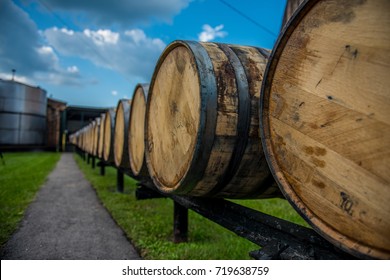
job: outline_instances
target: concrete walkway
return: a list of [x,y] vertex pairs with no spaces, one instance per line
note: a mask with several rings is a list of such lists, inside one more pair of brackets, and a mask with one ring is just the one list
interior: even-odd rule
[[64,153],[56,167],[49,176],[47,181],[39,191],[35,200],[28,208],[19,228],[0,250],[0,259],[81,259],[139,259],[139,256],[120,228],[116,224],[106,210],[99,201],[94,191],[77,166],[72,154]]

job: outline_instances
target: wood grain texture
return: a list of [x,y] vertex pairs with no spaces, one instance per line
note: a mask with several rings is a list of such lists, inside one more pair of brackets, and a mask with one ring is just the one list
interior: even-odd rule
[[92,121],[88,126],[87,133],[87,139],[86,143],[87,147],[87,152],[91,155],[93,154],[93,150],[94,136],[94,122],[96,121]]
[[145,153],[145,140],[144,136],[146,105],[146,100],[148,92],[149,84],[138,84],[135,89],[132,100],[129,124],[129,131],[128,135],[129,139],[128,143],[129,147],[129,153],[130,167],[134,175],[137,176],[141,175],[144,176],[148,176],[148,174],[145,159],[144,161]]
[[104,139],[104,135],[105,119],[106,115],[104,112],[100,117],[99,137],[98,144],[97,154],[98,158],[102,159],[103,157]]
[[190,193],[197,196],[203,196],[210,192],[211,188],[218,184],[228,168],[228,164],[232,156],[236,140],[238,116],[238,95],[237,84],[234,69],[225,53],[215,43],[201,43],[206,50],[211,60],[214,71],[214,75],[217,81],[217,98],[218,102],[217,111],[216,128],[214,134],[214,141],[212,149],[210,153],[206,169],[203,178],[197,183],[196,188]]
[[[249,197],[254,198],[259,197],[263,198],[270,197],[281,197],[279,188],[273,179],[266,161],[261,144],[259,133],[259,103],[260,91],[264,73],[270,52],[267,50],[244,46],[231,45],[229,46],[237,56],[242,64],[248,83],[248,91],[250,102],[249,115],[250,113],[250,123],[245,150],[236,172],[229,182],[220,192],[217,196],[228,197],[233,193],[235,197]],[[238,137],[244,137],[239,134]]]
[[116,111],[116,115],[114,131],[114,154],[115,166],[130,169],[129,155],[128,150],[128,130],[129,124],[130,108],[131,100],[125,99],[121,99],[118,103]]
[[115,111],[116,110],[112,109],[106,112],[105,120],[104,125],[104,132],[103,157],[106,162],[110,163],[114,163],[114,137],[115,117]]
[[176,41],[165,49],[154,73],[148,98],[146,116],[146,158],[149,172],[157,187],[164,192],[200,196],[239,198],[272,197],[279,196],[280,192],[273,179],[262,151],[258,131],[258,102],[262,77],[269,52],[251,47],[231,46],[212,43],[198,43],[182,41]]
[[319,233],[343,249],[360,257],[390,258],[390,104],[390,2],[385,0],[349,1],[309,1],[280,37],[267,70],[266,80],[263,86],[263,97],[261,110],[263,143],[270,165],[281,188],[290,201],[307,219]]
[[148,118],[146,129],[147,129],[147,149],[148,169],[152,176],[158,176],[159,184],[162,189],[168,191],[177,188],[180,181],[185,175],[189,167],[194,152],[199,124],[200,105],[199,84],[195,62],[189,50],[183,46],[177,46],[167,54],[154,77],[154,83],[149,93],[147,114]]
[[100,117],[99,117],[95,119],[93,125],[93,143],[92,154],[93,156],[97,156],[98,154],[98,149],[99,137],[100,125],[101,121]]

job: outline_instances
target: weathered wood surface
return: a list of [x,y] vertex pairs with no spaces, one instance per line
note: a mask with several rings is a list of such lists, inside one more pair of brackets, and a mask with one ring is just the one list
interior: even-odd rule
[[88,126],[87,129],[86,142],[86,146],[88,153],[92,155],[93,151],[93,142],[94,132],[93,134],[94,122],[96,121],[92,121]]
[[147,103],[146,118],[146,158],[149,172],[156,185],[164,192],[198,196],[247,197],[268,197],[278,195],[279,191],[271,175],[263,154],[258,133],[258,101],[262,77],[268,57],[268,51],[251,47],[230,46],[220,44],[177,41],[167,47],[159,61],[152,79]]
[[385,0],[369,1],[324,1],[307,2],[279,39],[268,66],[262,92],[262,138],[269,164],[282,190],[298,211],[303,214],[318,232],[341,248],[356,255],[364,255],[376,258],[390,258],[390,84],[390,1]]
[[132,171],[135,176],[148,176],[148,172],[145,159],[145,143],[144,132],[145,122],[146,102],[149,86],[149,84],[138,84],[135,89],[131,103],[131,108],[129,124],[128,141],[128,146],[129,155],[130,167]]
[[130,108],[131,100],[127,99],[123,99],[118,102],[116,111],[116,115],[114,133],[114,158],[116,166],[124,168],[130,168],[129,156],[128,147],[128,134],[129,124]]
[[92,155],[97,157],[98,153],[99,133],[100,129],[101,121],[100,117],[99,117],[94,120],[92,131],[93,135],[92,142]]
[[[158,76],[154,78],[154,94],[151,87],[149,91],[146,114],[146,140],[146,158],[148,165],[148,169],[152,176],[158,176],[159,185],[167,190],[175,189],[187,171],[194,153],[196,142],[196,136],[199,124],[200,96],[197,94],[200,90],[196,74],[196,67],[193,56],[184,46],[176,46],[164,60],[159,67]],[[188,90],[183,90],[185,85]]]
[[110,163],[114,163],[114,142],[115,120],[115,109],[111,109],[106,112],[106,113],[104,125],[104,136],[103,153],[103,157],[106,162]]
[[104,113],[102,113],[100,119],[100,124],[98,138],[97,156],[97,157],[101,159],[103,158],[104,140],[104,134],[105,118],[106,114]]

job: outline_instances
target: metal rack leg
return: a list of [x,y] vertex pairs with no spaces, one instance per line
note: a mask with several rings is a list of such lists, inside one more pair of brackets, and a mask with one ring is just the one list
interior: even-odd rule
[[188,209],[185,207],[176,202],[174,202],[174,243],[178,243],[187,242],[188,240]]
[[121,170],[117,169],[117,191],[121,193],[123,193],[124,189],[124,174]]
[[105,165],[103,161],[100,161],[100,174],[101,176],[105,176]]

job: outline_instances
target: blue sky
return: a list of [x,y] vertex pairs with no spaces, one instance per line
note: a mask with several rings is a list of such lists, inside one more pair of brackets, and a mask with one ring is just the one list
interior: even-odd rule
[[119,98],[131,98],[136,83],[149,83],[157,60],[167,44],[175,40],[194,40],[256,46],[271,49],[276,41],[280,28],[286,0],[105,0],[0,0],[0,79],[10,79],[12,74],[11,69],[16,69],[15,80],[44,88],[49,97],[65,101],[70,105],[102,107],[115,107]]

